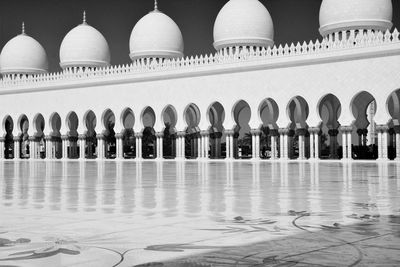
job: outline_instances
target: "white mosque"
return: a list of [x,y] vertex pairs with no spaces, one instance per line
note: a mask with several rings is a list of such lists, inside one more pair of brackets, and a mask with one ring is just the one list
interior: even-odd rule
[[88,24],[84,15],[83,23],[71,30],[65,37],[60,46],[60,60],[61,72],[49,73],[46,52],[42,46],[24,30],[3,47],[0,57],[0,69],[2,76],[0,83],[0,159],[10,160],[29,159],[152,159],[203,160],[207,159],[300,160],[341,159],[346,161],[359,159],[400,160],[400,33],[392,27],[392,0],[323,0],[320,11],[320,39],[289,44],[274,44],[274,26],[268,10],[257,0],[229,0],[219,13],[214,25],[214,54],[185,56],[183,38],[179,27],[169,16],[158,9],[157,5],[134,26],[130,38],[130,65],[111,66],[108,42],[100,32]]

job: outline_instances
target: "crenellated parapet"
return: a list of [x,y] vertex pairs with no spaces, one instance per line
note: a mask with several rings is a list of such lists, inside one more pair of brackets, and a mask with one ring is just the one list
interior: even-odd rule
[[[225,48],[213,54],[178,58],[177,59],[143,58],[132,63],[132,64],[108,66],[96,68],[75,67],[59,72],[48,73],[35,75],[21,75],[15,74],[5,75],[0,81],[0,88],[10,89],[21,87],[46,87],[58,85],[66,85],[77,84],[84,87],[86,82],[99,81],[104,82],[109,81],[116,82],[116,80],[139,75],[144,76],[148,73],[156,75],[170,75],[177,71],[190,71],[188,75],[193,75],[197,71],[201,72],[206,67],[212,71],[214,70],[218,71],[222,67],[228,67],[238,64],[242,67],[247,67],[246,63],[250,63],[254,65],[267,63],[278,66],[290,61],[290,58],[297,58],[302,59],[302,64],[306,64],[319,57],[334,57],[335,53],[346,52],[343,58],[362,53],[363,48],[378,48],[373,51],[379,52],[386,45],[400,44],[399,33],[397,29],[390,32],[375,32],[371,30],[361,31],[354,30],[331,34],[320,40],[301,43],[280,45],[266,48],[254,47],[233,47]],[[7,91],[2,90],[1,94],[7,93]]]

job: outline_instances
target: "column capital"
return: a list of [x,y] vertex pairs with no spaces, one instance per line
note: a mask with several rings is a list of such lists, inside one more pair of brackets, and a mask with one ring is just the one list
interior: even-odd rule
[[29,136],[28,140],[31,141],[36,141],[37,139],[37,137],[35,136]]
[[203,136],[208,136],[209,135],[209,131],[207,130],[202,130],[204,131],[200,131],[200,135]]
[[19,141],[21,141],[21,136],[17,135],[19,136],[14,136],[13,139],[14,142]]
[[81,139],[85,140],[86,139],[86,135],[84,134],[79,134],[78,137],[78,139],[83,140]]
[[320,128],[318,127],[310,127],[308,130],[310,133],[317,134],[320,132]]
[[164,137],[164,133],[162,132],[159,132],[155,133],[155,136],[158,138],[163,138]]
[[4,137],[0,137],[0,142],[4,142],[5,140],[5,138]]
[[338,129],[344,133],[347,133],[352,132],[353,128],[352,126],[342,126]]
[[45,141],[51,141],[52,140],[52,136],[50,135],[45,135],[44,138]]
[[261,134],[261,130],[259,129],[251,129],[250,132],[252,135],[260,135]]
[[286,128],[280,128],[278,131],[280,135],[284,135],[288,134],[288,131],[290,131]]
[[377,131],[383,133],[383,132],[387,132],[389,129],[390,128],[386,125],[377,125],[376,128]]
[[396,134],[400,134],[400,126],[394,126],[394,130]]
[[116,135],[115,133],[115,138],[118,139],[122,139],[124,135],[121,133],[117,133]]
[[135,137],[138,138],[142,138],[143,137],[143,133],[141,132],[137,132],[139,133],[135,133]]
[[67,135],[61,135],[61,139],[64,141],[65,140],[69,140],[69,136]]
[[96,139],[105,139],[105,135],[103,134],[97,134],[96,137]]
[[230,129],[229,130],[225,130],[225,134],[231,136],[232,134],[232,137],[235,133],[235,131]]
[[178,137],[185,137],[186,136],[186,132],[182,131],[178,131],[177,134]]

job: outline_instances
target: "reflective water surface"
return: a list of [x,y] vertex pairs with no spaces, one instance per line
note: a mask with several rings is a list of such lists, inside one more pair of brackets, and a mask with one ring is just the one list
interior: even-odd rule
[[17,162],[0,162],[0,266],[314,266],[374,266],[379,265],[400,266],[400,163],[312,163],[292,162],[288,163],[254,162],[95,162],[35,162],[21,161]]

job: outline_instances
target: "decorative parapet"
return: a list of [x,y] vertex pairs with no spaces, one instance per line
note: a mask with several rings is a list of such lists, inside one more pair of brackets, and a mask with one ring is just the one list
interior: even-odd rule
[[112,80],[133,75],[148,73],[153,73],[178,70],[195,70],[201,67],[208,66],[218,66],[244,62],[261,62],[274,59],[304,56],[305,55],[322,55],[339,51],[344,51],[358,48],[381,47],[387,45],[400,43],[398,30],[396,29],[392,32],[373,32],[372,30],[362,31],[351,30],[329,35],[321,41],[319,40],[288,45],[288,44],[270,47],[268,48],[242,47],[226,48],[214,54],[168,60],[152,59],[144,59],[136,61],[129,65],[123,65],[104,67],[93,69],[85,69],[81,67],[67,70],[60,72],[35,75],[7,75],[0,80],[0,88],[26,87],[33,86],[38,87],[55,85],[62,83],[78,82],[84,80],[90,80],[94,81],[108,79]]

